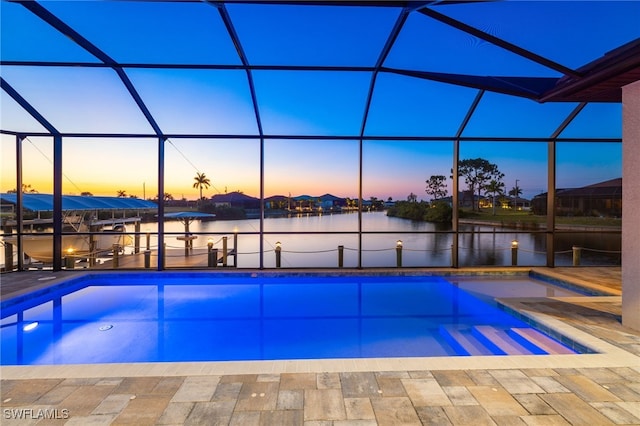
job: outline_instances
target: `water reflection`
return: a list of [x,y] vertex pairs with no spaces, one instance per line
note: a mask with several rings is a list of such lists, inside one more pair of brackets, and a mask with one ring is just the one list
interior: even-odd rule
[[[360,254],[360,239],[357,233],[359,225],[357,214],[328,214],[317,216],[307,215],[285,218],[267,218],[264,222],[263,248],[264,252],[263,265],[268,268],[275,267],[275,244],[279,241],[282,245],[282,267],[338,267],[338,246],[344,246],[344,267],[353,268],[358,266],[360,256],[363,267],[397,267],[396,241],[402,240],[402,267],[449,267],[452,263],[452,247],[455,236],[450,226],[423,222],[417,222],[386,216],[385,212],[369,212],[362,215],[362,250]],[[512,264],[511,244],[514,239],[518,241],[517,262],[523,266],[544,266],[546,262],[546,235],[544,231],[527,231],[469,224],[460,224],[458,238],[458,257],[460,266],[507,266]],[[620,263],[621,238],[619,234],[609,233],[556,233],[556,265],[572,265],[572,246],[582,246],[582,265],[616,265]],[[215,241],[226,233],[231,237],[234,233],[238,233],[238,266],[242,268],[254,268],[260,266],[260,223],[258,219],[232,221],[193,221],[190,231],[194,233],[215,233]],[[168,248],[180,246],[176,238],[185,231],[179,222],[166,222],[165,235]],[[203,235],[194,241],[194,247],[206,247],[207,236]],[[158,224],[146,224],[142,232],[155,232]]]

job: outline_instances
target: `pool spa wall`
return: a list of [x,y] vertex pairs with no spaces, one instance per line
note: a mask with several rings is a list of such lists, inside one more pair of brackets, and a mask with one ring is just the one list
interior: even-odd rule
[[624,86],[623,94],[623,201],[622,241],[622,325],[640,331],[640,213],[640,166],[640,81]]

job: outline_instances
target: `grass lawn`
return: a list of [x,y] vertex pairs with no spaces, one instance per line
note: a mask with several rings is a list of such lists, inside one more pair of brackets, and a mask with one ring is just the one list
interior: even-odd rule
[[[504,209],[497,209],[494,216],[492,209],[483,209],[479,212],[474,212],[464,209],[461,218],[475,220],[491,222],[498,222],[506,224],[531,224],[535,223],[540,224],[546,224],[546,216],[535,215],[527,211],[516,211]],[[621,219],[617,218],[597,217],[582,216],[580,217],[574,217],[556,216],[556,224],[584,226],[621,227]]]

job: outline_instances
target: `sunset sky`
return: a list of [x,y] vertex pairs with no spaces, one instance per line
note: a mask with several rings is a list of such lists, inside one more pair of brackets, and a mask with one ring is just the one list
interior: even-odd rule
[[[164,69],[129,66],[124,70],[164,134],[212,134],[229,136],[218,139],[171,137],[165,144],[165,190],[177,198],[197,199],[198,191],[192,187],[196,172],[204,172],[212,181],[204,196],[238,190],[259,197],[260,138],[245,70],[237,69]],[[435,174],[450,176],[453,142],[397,141],[396,136],[454,137],[478,90],[384,72],[378,73],[364,134],[363,197],[405,199],[411,192],[426,200],[425,180]],[[116,61],[131,64],[188,64],[241,65],[217,8],[203,3],[142,2],[42,1],[43,6]],[[231,4],[225,5],[250,64],[373,67],[400,13],[400,8]],[[544,1],[536,2],[495,2],[442,6],[433,9],[562,64],[575,69],[640,36],[640,2]],[[251,71],[264,135],[359,137],[373,73],[369,70],[326,71],[261,69]],[[62,133],[90,133],[153,134],[153,130],[112,68],[4,64],[1,77]],[[491,76],[561,77],[559,72],[523,58],[414,11],[409,16],[383,65],[390,68]],[[157,195],[157,138],[63,138],[63,193],[73,194],[116,195],[118,190],[140,197]],[[357,140],[288,140],[269,137],[264,141],[265,195],[333,195],[356,198],[358,194],[359,145]],[[467,137],[549,137],[577,104],[538,104],[530,100],[486,92],[462,136]],[[75,61],[95,64],[101,61],[19,4],[1,2],[1,61]],[[486,158],[500,167],[507,191],[518,183],[527,199],[546,190],[547,143],[462,142],[460,158]],[[620,143],[558,143],[558,187],[578,187],[622,176]],[[621,106],[617,104],[589,104],[559,137],[572,138],[621,138]],[[24,165],[23,182],[44,193],[52,192],[52,139],[31,135],[23,143]],[[0,122],[3,132],[43,132],[44,128],[3,91]],[[15,136],[2,134],[0,192],[15,189]],[[383,136],[389,140],[366,140],[367,136]]]

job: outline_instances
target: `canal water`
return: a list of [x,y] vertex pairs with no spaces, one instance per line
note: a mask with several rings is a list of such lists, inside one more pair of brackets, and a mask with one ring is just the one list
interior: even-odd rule
[[[237,266],[241,268],[276,267],[276,246],[281,248],[281,268],[332,268],[341,265],[349,269],[361,266],[365,268],[388,267],[450,267],[452,263],[452,247],[455,237],[451,227],[390,217],[384,212],[364,212],[360,221],[358,213],[327,214],[317,215],[307,214],[265,219],[262,243],[260,239],[260,219],[232,220],[194,220],[190,222],[188,231],[194,236],[193,247],[204,249],[209,241],[220,251],[226,236],[228,249],[237,248]],[[514,229],[475,224],[460,224],[458,239],[458,264],[463,267],[476,266],[546,266],[546,235],[544,231]],[[621,233],[576,231],[557,233],[555,237],[555,266],[573,265],[574,247],[579,248],[581,266],[611,266],[620,264]],[[184,249],[185,222],[172,220],[165,222],[165,242],[168,249]],[[141,223],[141,249],[145,250],[148,233],[149,247],[154,252],[158,246],[158,222]],[[512,250],[513,241],[517,241],[517,253]],[[134,232],[133,225],[127,225],[127,232]],[[0,258],[0,268],[5,265]],[[125,251],[134,251],[132,246]]]
[[[396,267],[399,261],[403,267],[449,267],[452,261],[452,246],[455,236],[449,228],[425,222],[418,222],[386,216],[386,212],[363,212],[361,224],[357,213],[310,215],[305,214],[289,217],[264,219],[263,267],[276,267],[276,245],[281,248],[281,267],[286,268],[311,267],[338,267],[341,245],[343,267]],[[518,230],[482,225],[460,224],[458,240],[458,257],[460,266],[505,266],[513,264],[512,242],[517,241],[517,264],[523,266],[544,266],[546,262],[546,234],[542,231]],[[192,221],[188,230],[199,237],[194,241],[194,247],[206,247],[208,241],[213,242],[216,248],[221,249],[223,236],[227,237],[228,247],[233,248],[233,240],[237,239],[238,267],[253,268],[260,266],[260,219],[223,221]],[[580,247],[581,265],[620,265],[621,238],[620,234],[579,232],[556,234],[555,261],[557,266],[572,265],[573,246]],[[184,235],[185,227],[181,221],[165,222],[165,242],[170,249],[184,247],[184,243],[176,238]],[[150,232],[151,248],[157,247],[157,223],[142,224],[141,232]],[[361,237],[357,234],[361,225],[362,233]]]

